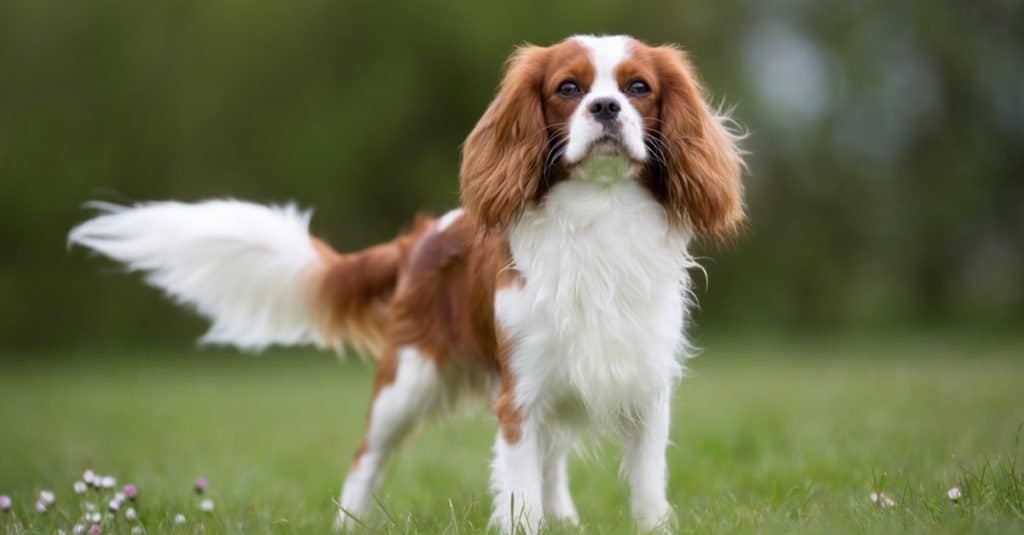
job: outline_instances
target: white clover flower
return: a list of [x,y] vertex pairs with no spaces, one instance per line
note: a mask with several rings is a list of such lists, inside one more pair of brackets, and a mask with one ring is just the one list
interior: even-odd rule
[[78,523],[73,526],[72,531],[73,535],[81,535],[85,533],[86,527],[82,524]]
[[88,512],[92,512],[96,511],[96,505],[91,502],[83,502],[83,508]]
[[106,488],[112,488],[116,486],[116,479],[111,476],[103,476],[100,480],[99,486]]
[[36,512],[42,514],[47,512],[47,505],[44,501],[40,500],[39,500],[35,502],[35,508]]
[[76,481],[73,486],[74,492],[77,494],[81,494],[85,493],[88,487],[84,481]]
[[137,517],[137,513],[135,509],[131,507],[127,507],[124,513],[125,518],[129,520],[135,520]]
[[55,496],[53,492],[48,490],[41,490],[39,496],[39,500],[48,505],[52,505],[55,501]]
[[135,526],[130,531],[131,535],[140,535],[144,533],[145,531],[143,527],[141,526]]
[[96,484],[97,476],[92,470],[88,469],[83,472],[83,480],[86,484],[95,486]]
[[86,515],[86,519],[92,523],[98,523],[102,521],[102,517],[101,513],[97,512],[93,512]]
[[175,515],[174,520],[175,524],[183,524],[187,521],[184,515],[179,513],[179,514]]
[[117,512],[120,508],[121,504],[121,500],[114,499],[110,500],[108,504],[108,508],[110,512]]
[[121,502],[125,501],[126,497],[126,495],[122,492],[116,492],[114,496],[114,499],[120,502]]
[[962,494],[960,487],[951,487],[947,492],[947,496],[950,501],[957,502],[961,498]]
[[12,505],[12,501],[10,497],[6,495],[0,495],[0,511],[5,512],[9,511]]
[[199,506],[201,511],[209,513],[214,511],[214,502],[210,499],[205,499],[201,501]]
[[887,508],[895,506],[896,502],[890,497],[884,493],[880,492],[872,492],[869,497],[872,502],[877,504],[882,507]]

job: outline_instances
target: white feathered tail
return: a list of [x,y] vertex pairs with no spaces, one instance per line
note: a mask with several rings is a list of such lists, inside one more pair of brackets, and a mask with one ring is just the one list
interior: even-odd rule
[[[103,213],[73,228],[69,235],[69,244],[82,245],[126,265],[130,270],[146,272],[145,282],[160,289],[177,302],[190,305],[213,323],[200,342],[226,344],[257,351],[271,344],[292,345],[309,343],[339,348],[345,325],[365,326],[369,322],[348,317],[333,317],[340,313],[351,315],[367,308],[337,301],[346,299],[339,284],[324,285],[328,279],[359,280],[350,273],[335,273],[346,268],[348,255],[340,255],[309,235],[308,227],[311,214],[292,205],[266,206],[234,200],[212,200],[198,203],[162,202],[145,203],[127,207],[104,203],[89,203]],[[383,270],[397,270],[397,262],[390,263]]]

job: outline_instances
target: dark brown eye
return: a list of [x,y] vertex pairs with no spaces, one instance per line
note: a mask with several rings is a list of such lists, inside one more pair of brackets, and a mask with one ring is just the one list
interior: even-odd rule
[[647,83],[641,80],[634,80],[627,85],[626,92],[631,96],[640,97],[645,96],[651,93],[651,89]]
[[564,81],[557,87],[557,94],[564,98],[573,98],[578,96],[582,93],[582,89],[576,82],[570,81]]

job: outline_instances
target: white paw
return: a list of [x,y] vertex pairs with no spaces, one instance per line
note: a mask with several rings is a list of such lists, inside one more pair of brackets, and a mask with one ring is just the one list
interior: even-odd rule
[[642,533],[672,533],[676,522],[675,512],[666,500],[658,502],[645,504],[639,507],[635,507],[633,512],[634,520],[638,529]]
[[362,527],[366,527],[363,523],[344,511],[339,509],[338,514],[333,524],[334,531],[344,533],[353,532]]
[[577,526],[579,523],[579,519],[578,515],[574,510],[569,513],[557,517],[557,521],[568,524],[572,526]]
[[579,523],[579,517],[574,507],[570,505],[568,506],[564,506],[550,515],[550,518],[553,522],[571,526],[577,526]]

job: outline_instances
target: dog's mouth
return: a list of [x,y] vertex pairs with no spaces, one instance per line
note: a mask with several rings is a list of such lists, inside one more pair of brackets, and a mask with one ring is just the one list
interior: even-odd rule
[[605,132],[591,143],[583,160],[594,157],[603,158],[620,158],[636,164],[643,164],[645,159],[634,156],[633,152],[629,149],[620,133],[614,132]]
[[626,148],[619,134],[606,132],[592,142],[588,151],[589,155],[606,156],[616,156],[626,154]]
[[615,133],[605,133],[593,141],[582,159],[575,165],[571,167],[573,175],[585,180],[605,184],[612,184],[635,176],[639,169],[640,162],[631,157],[628,149],[620,136]]

